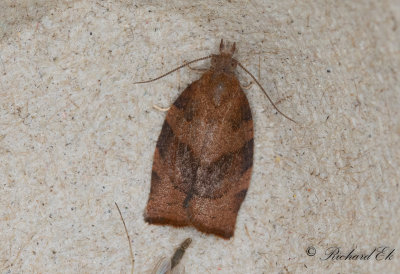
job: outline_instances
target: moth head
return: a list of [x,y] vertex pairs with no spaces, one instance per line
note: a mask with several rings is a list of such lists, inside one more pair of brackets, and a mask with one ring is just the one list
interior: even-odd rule
[[234,73],[236,69],[237,63],[237,61],[233,58],[232,57],[234,53],[236,48],[236,44],[234,43],[229,47],[224,44],[223,39],[221,39],[220,48],[220,54],[216,55],[213,55],[211,59],[211,65],[212,69],[225,72],[226,73]]

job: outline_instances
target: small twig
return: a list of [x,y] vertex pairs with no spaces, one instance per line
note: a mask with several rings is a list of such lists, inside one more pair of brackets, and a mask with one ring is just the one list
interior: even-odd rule
[[129,244],[131,260],[132,266],[131,273],[133,274],[134,270],[134,258],[132,248],[131,240],[129,235],[128,232],[124,219],[120,210],[119,207],[115,201],[115,204],[120,215],[120,217],[123,223],[126,234]]

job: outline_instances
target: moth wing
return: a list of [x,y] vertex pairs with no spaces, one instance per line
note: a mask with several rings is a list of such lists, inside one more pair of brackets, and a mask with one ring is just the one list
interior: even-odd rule
[[188,190],[193,180],[193,173],[186,166],[192,166],[195,160],[191,155],[187,153],[188,147],[179,140],[179,122],[176,121],[177,117],[184,118],[180,110],[193,99],[192,94],[198,87],[198,80],[189,85],[176,100],[168,112],[160,134],[158,138],[153,160],[153,165],[151,179],[151,186],[149,198],[145,213],[145,220],[150,223],[155,224],[165,224],[177,226],[183,226],[190,225],[186,210],[183,206],[187,195]]
[[[215,126],[217,128],[222,128],[228,133],[215,142],[223,144],[218,149],[219,157],[214,161],[203,166],[200,166],[197,172],[197,179],[198,189],[203,189],[207,188],[207,192],[203,195],[194,195],[190,202],[189,211],[190,221],[195,227],[201,231],[214,234],[227,239],[233,236],[238,212],[247,192],[250,183],[253,161],[254,140],[253,139],[253,122],[250,107],[247,99],[244,93],[239,87],[236,92],[232,95],[230,107],[224,114],[226,118],[219,120]],[[230,145],[235,142],[237,145]],[[228,91],[232,94],[232,89]]]
[[[192,83],[176,100],[168,112],[159,137],[154,155],[150,194],[145,215],[145,220],[150,223],[180,226],[193,225],[199,230],[208,233],[212,233],[224,238],[229,238],[233,235],[237,216],[240,206],[245,197],[250,182],[253,159],[253,122],[249,103],[236,77],[223,75],[215,76],[210,72],[204,74],[201,79]],[[204,88],[210,81],[214,81],[215,86]],[[215,82],[212,77],[223,77]]]
[[156,265],[151,273],[154,274],[166,274],[170,272],[171,268],[171,260],[165,257],[163,257],[158,260]]

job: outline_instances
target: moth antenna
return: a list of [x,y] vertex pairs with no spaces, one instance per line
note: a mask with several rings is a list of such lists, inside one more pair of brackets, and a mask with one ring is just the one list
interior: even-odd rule
[[115,201],[115,204],[119,213],[121,219],[123,223],[128,240],[129,244],[130,251],[131,263],[132,264],[131,273],[132,274],[134,273],[134,262],[135,262],[133,254],[131,242],[130,237],[128,233],[126,225],[121,212],[119,208],[119,207]]
[[287,119],[297,124],[297,122],[280,111],[276,105],[274,103],[270,97],[258,81],[243,65],[239,62],[237,62],[240,67],[247,73],[250,75],[252,79],[253,79],[263,92],[272,105],[276,110],[279,113]]
[[184,67],[196,62],[207,59],[212,57],[214,55],[211,55],[204,57],[193,60],[182,65],[160,76],[156,78],[144,81],[141,81],[133,83],[134,84],[139,84],[152,82],[162,78]]

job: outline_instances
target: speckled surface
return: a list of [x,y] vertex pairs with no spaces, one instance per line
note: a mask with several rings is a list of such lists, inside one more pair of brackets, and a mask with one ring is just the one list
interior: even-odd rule
[[[330,3],[325,1],[204,1],[195,3],[184,1],[135,1],[127,4],[123,1],[6,1],[0,3],[0,218],[0,273],[129,273],[131,268],[127,238],[114,202],[119,203],[131,236],[135,260],[135,273],[146,273],[152,269],[160,256],[169,256],[184,238],[190,237],[194,240],[181,262],[187,273],[393,273],[400,268],[400,216],[400,106],[400,6],[397,1],[351,1]],[[155,77],[189,60],[217,52],[220,38],[238,43],[236,58],[258,77],[280,109],[301,123],[296,125],[278,115],[255,85],[246,91],[252,108],[255,125],[255,146],[254,171],[249,191],[240,211],[234,238],[228,241],[205,235],[191,228],[178,229],[146,224],[142,217],[149,191],[153,151],[165,114],[152,106],[167,107],[189,83],[199,77],[198,73],[186,68],[155,82],[143,85],[132,85],[136,81]],[[323,260],[325,250],[335,246],[341,247],[343,252],[370,253],[375,247],[386,246],[396,249],[391,260]],[[316,248],[316,256],[308,256],[305,252],[310,245]],[[240,72],[239,77],[244,85],[249,82],[249,77]],[[197,67],[208,67],[208,62],[201,62]]]

